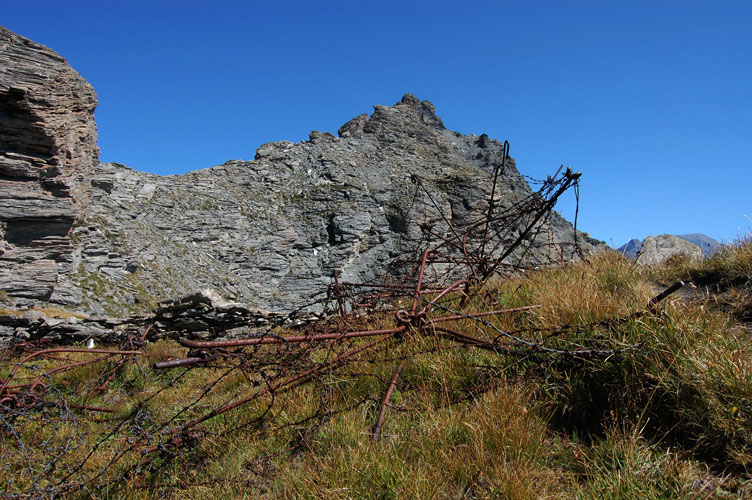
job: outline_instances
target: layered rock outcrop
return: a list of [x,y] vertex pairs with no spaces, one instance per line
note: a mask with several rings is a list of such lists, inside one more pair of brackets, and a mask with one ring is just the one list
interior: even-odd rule
[[[251,310],[316,311],[335,270],[347,281],[378,281],[395,277],[394,260],[421,249],[429,233],[446,237],[476,221],[487,212],[494,168],[502,162],[502,144],[485,136],[465,135],[446,129],[430,103],[407,94],[395,106],[375,106],[372,116],[360,115],[339,128],[338,136],[314,130],[304,143],[278,142],[260,146],[253,161],[232,160],[222,165],[182,175],[163,177],[136,171],[115,163],[97,163],[96,132],[92,116],[96,98],[90,87],[52,51],[2,30],[2,153],[2,196],[0,214],[3,226],[3,250],[0,283],[8,302],[20,305],[32,301],[61,304],[91,316],[123,317],[152,311],[159,301],[209,288]],[[540,263],[575,255],[573,226],[554,212],[530,233],[527,253],[509,257]],[[512,159],[507,159],[497,188],[496,203],[500,214],[533,195]],[[606,246],[580,232],[577,239],[587,253]],[[516,226],[501,238],[516,239],[522,228]]]
[[98,100],[91,86],[66,63],[64,59],[52,51],[0,27],[0,290],[20,303],[51,301],[66,304],[80,303],[81,293],[60,277],[72,274],[73,248],[69,236],[81,204],[77,202],[76,188],[84,182],[98,162],[97,134],[93,114]]
[[90,340],[98,343],[123,343],[130,339],[143,338],[150,341],[178,337],[192,339],[228,339],[268,334],[274,327],[281,326],[297,328],[321,318],[313,314],[303,314],[295,316],[285,313],[276,313],[251,308],[239,303],[226,302],[214,290],[203,290],[185,296],[164,301],[148,316],[121,318],[91,318],[52,309],[42,310],[8,311],[0,315],[0,347],[6,347],[11,340],[34,341],[42,339],[49,341],[72,342]]
[[[486,137],[466,136],[446,129],[429,103],[407,95],[393,107],[376,106],[372,117],[362,115],[341,127],[339,136],[313,131],[308,141],[296,144],[284,141],[260,146],[254,161],[237,161],[180,176],[160,177],[135,171],[118,164],[99,164],[91,178],[91,203],[73,231],[79,268],[75,277],[92,307],[100,307],[109,314],[122,314],[123,310],[149,301],[204,288],[215,288],[225,297],[275,312],[311,306],[322,297],[336,269],[344,280],[367,282],[388,279],[394,259],[419,249],[427,236],[426,221],[434,233],[451,236],[449,223],[460,230],[479,219],[487,210],[494,166],[501,160],[501,144]],[[535,236],[539,249],[529,257],[542,262],[573,253],[574,232],[570,224],[554,213]],[[531,195],[530,188],[518,172],[512,159],[507,161],[497,196],[500,212]],[[591,249],[597,244],[580,233],[579,242]],[[101,295],[116,299],[107,305],[100,300]]]

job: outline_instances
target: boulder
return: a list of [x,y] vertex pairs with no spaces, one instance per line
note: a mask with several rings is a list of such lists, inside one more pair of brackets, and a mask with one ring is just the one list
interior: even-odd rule
[[[677,235],[676,236],[691,243],[696,245],[701,248],[704,257],[710,257],[721,247],[721,243],[714,239],[706,235],[699,233],[691,233],[693,234]],[[638,239],[630,239],[628,242],[617,249],[621,253],[627,257],[632,259],[636,258],[642,246],[642,241]]]
[[642,247],[636,258],[637,265],[654,265],[664,263],[673,257],[684,256],[692,260],[698,260],[702,259],[702,251],[698,246],[687,241],[677,236],[666,234],[655,236],[648,236],[642,243]]

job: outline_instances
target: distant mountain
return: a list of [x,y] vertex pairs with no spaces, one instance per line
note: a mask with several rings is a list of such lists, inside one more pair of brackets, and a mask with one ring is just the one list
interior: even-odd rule
[[[698,233],[690,233],[692,234],[680,235],[675,235],[680,238],[696,245],[701,249],[704,257],[708,257],[714,254],[721,245],[721,243],[714,239],[706,235]],[[641,249],[642,247],[642,241],[638,239],[630,239],[627,243],[618,248],[617,251],[630,258],[635,258]]]
[[626,244],[618,248],[618,251],[624,255],[630,258],[635,258],[639,252],[642,245],[642,241],[638,239],[630,239]]
[[693,234],[677,235],[679,237],[696,245],[702,249],[703,256],[707,257],[714,254],[721,245],[721,243],[714,239],[706,235],[698,233],[691,233]]

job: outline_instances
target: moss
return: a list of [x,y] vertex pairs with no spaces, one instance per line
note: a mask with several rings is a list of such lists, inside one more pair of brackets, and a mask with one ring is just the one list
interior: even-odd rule
[[4,308],[0,307],[0,316],[11,316],[18,317],[22,316],[24,311],[21,310]]
[[87,300],[82,302],[82,307],[89,307],[92,302],[99,304],[106,313],[113,316],[130,315],[137,315],[150,311],[157,305],[158,301],[154,294],[149,291],[140,280],[141,271],[132,272],[122,281],[117,281],[98,271],[90,272],[80,265],[72,279],[82,289]]

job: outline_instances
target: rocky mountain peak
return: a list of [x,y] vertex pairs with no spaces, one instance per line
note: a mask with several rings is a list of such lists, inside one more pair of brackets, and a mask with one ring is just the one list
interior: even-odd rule
[[395,106],[398,108],[404,107],[409,109],[414,114],[418,116],[421,122],[440,130],[445,128],[440,118],[435,113],[435,108],[433,104],[426,100],[422,101],[410,93],[406,93]]
[[[90,86],[52,51],[4,30],[2,39],[0,93],[1,121],[0,192],[0,282],[6,303],[22,307],[39,303],[60,305],[94,317],[121,317],[153,311],[159,302],[212,288],[223,298],[251,309],[282,313],[294,310],[317,311],[335,272],[343,281],[374,282],[396,279],[401,271],[396,263],[439,238],[451,238],[484,217],[488,210],[494,169],[500,166],[502,144],[485,136],[465,135],[446,129],[431,103],[406,93],[394,106],[374,106],[373,114],[357,116],[339,128],[338,136],[314,130],[304,142],[279,141],[260,146],[253,161],[232,160],[220,165],[182,175],[162,176],[139,172],[115,163],[96,163],[96,129],[92,118],[97,99]],[[554,212],[526,236],[525,251],[509,256],[510,262],[544,263],[576,256],[573,226]],[[493,198],[496,211],[515,214],[516,207],[536,199],[511,158],[507,158]],[[521,227],[506,227],[493,246],[500,249],[521,236]],[[606,246],[579,232],[576,239],[586,253]]]
[[427,101],[421,101],[410,93],[403,95],[401,100],[391,107],[378,105],[374,106],[374,112],[367,123],[365,123],[363,129],[366,134],[372,134],[383,140],[393,141],[397,135],[405,135],[409,137],[425,137],[433,131],[441,131],[445,129],[442,120],[436,115],[434,105]]
[[428,138],[434,132],[445,130],[442,120],[436,115],[434,106],[428,101],[422,101],[408,92],[393,106],[374,105],[374,112],[370,117],[366,114],[359,115],[342,126],[338,131],[338,135],[343,138],[364,138],[364,135],[370,135],[377,140],[396,141],[401,136]]

